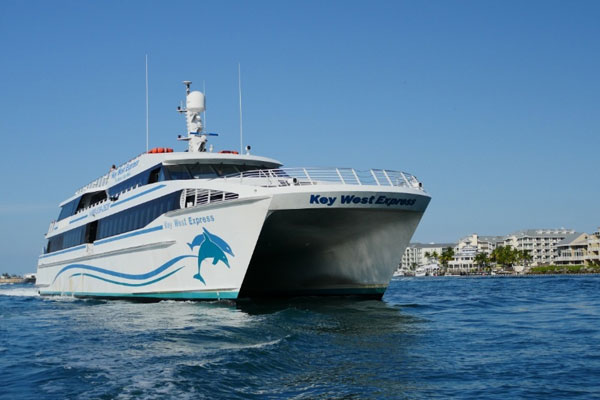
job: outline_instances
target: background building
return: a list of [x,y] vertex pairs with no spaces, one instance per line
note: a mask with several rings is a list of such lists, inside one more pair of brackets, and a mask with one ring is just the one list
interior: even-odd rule
[[560,229],[530,229],[518,231],[507,235],[504,239],[504,246],[510,246],[519,250],[527,250],[532,257],[531,266],[546,265],[552,264],[557,255],[556,245],[566,237],[575,233],[576,231],[562,228]]
[[575,233],[569,235],[556,244],[556,256],[553,263],[557,265],[584,265],[587,255],[588,243],[587,234],[583,233]]
[[505,236],[480,236],[477,234],[474,234],[467,236],[460,239],[455,249],[455,253],[461,250],[465,247],[475,247],[478,253],[485,253],[489,255],[498,245],[503,245]]
[[414,269],[417,267],[429,264],[435,261],[433,258],[429,259],[424,255],[427,253],[431,254],[435,252],[440,255],[445,248],[450,247],[454,249],[457,243],[432,243],[428,244],[418,243],[410,243],[406,249],[401,262],[400,268],[407,269]]
[[481,236],[474,234],[463,237],[456,243],[411,243],[405,251],[400,267],[413,269],[435,262],[433,258],[427,258],[424,254],[436,252],[440,256],[446,247],[452,247],[455,253],[454,258],[448,264],[448,270],[452,273],[468,272],[476,267],[474,261],[476,254],[485,253],[489,255],[499,246],[510,246],[515,249],[523,251],[528,251],[532,258],[528,266],[534,266],[555,264],[560,265],[579,265],[600,264],[600,228],[592,234],[577,232],[571,229],[559,228],[561,229],[529,229],[517,231],[504,236]]
[[600,226],[595,232],[587,236],[587,249],[586,264],[593,264],[600,265]]
[[479,251],[477,247],[472,245],[466,245],[455,251],[455,254],[452,260],[449,261],[448,266],[448,272],[454,274],[467,273],[476,268],[474,261],[475,257]]

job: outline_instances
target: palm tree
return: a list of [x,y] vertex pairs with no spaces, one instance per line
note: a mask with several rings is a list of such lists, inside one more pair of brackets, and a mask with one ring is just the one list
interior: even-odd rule
[[442,253],[439,257],[439,260],[442,265],[444,270],[444,275],[447,270],[449,261],[452,260],[455,254],[453,249],[452,247],[448,247],[443,249]]
[[474,261],[480,270],[481,268],[486,269],[489,262],[490,261],[488,256],[487,253],[479,253],[475,255]]
[[490,255],[490,260],[501,266],[506,267],[512,267],[520,258],[519,254],[520,254],[519,250],[513,248],[509,245],[505,246],[499,246],[494,249]]
[[534,258],[531,255],[529,250],[520,250],[522,251],[518,251],[518,260],[523,263],[523,267],[527,267],[528,263]]

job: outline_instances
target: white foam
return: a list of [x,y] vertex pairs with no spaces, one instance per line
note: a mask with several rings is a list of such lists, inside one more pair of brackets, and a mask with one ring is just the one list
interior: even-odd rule
[[31,297],[35,297],[39,296],[38,290],[34,285],[28,286],[17,285],[9,284],[0,285],[0,295],[8,296]]

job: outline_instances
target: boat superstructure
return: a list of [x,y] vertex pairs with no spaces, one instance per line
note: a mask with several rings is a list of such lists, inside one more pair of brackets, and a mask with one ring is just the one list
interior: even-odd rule
[[218,299],[265,296],[348,294],[381,297],[430,200],[419,181],[411,174],[386,170],[357,171],[351,168],[284,168],[278,160],[232,151],[214,152],[206,146],[209,134],[203,131],[201,114],[204,110],[204,94],[190,90],[190,82],[186,81],[186,106],[187,134],[179,139],[188,142],[187,152],[174,152],[168,148],[153,149],[134,158],[80,189],[63,203],[57,221],[52,222],[46,235],[48,243],[38,262],[37,284],[42,295],[69,295],[87,297],[149,299]]

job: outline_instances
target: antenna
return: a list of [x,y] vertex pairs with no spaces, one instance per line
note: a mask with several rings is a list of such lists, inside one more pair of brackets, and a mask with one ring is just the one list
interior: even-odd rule
[[241,79],[241,66],[239,62],[238,63],[238,80],[239,98],[239,102],[240,124],[240,154],[242,154],[243,150],[243,125],[242,120],[243,122],[242,113],[242,100]]
[[[206,108],[203,113],[203,118],[204,128],[205,132],[207,130],[206,115]],[[205,82],[203,79],[203,92],[206,99],[206,91],[205,86]]]
[[146,102],[146,152],[148,152],[149,146],[149,108],[148,103],[149,105],[148,94],[148,56],[146,53],[145,58],[145,78],[146,94],[145,98]]

